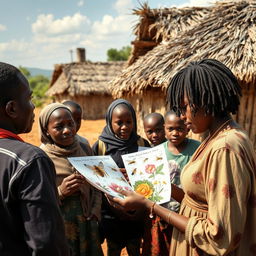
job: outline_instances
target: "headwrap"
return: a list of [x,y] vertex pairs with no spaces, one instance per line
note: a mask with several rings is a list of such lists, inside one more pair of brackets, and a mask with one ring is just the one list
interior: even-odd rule
[[56,110],[60,108],[63,108],[67,110],[71,113],[69,109],[63,104],[59,103],[51,103],[42,109],[39,116],[39,121],[40,139],[43,144],[52,143],[51,139],[47,135],[46,133],[49,120],[50,117],[52,113]]
[[[104,128],[99,138],[101,140],[107,144],[107,152],[113,150],[125,150],[131,146],[137,143],[137,139],[138,141],[139,137],[137,134],[137,123],[135,111],[133,107],[127,100],[122,99],[118,99],[114,101],[113,101],[108,108],[106,115],[106,124],[107,124]],[[131,113],[133,121],[133,130],[128,140],[125,140],[118,137],[114,134],[111,123],[112,123],[112,115],[114,110],[117,106],[122,104],[126,106],[129,110]]]
[[[88,151],[92,156],[92,151],[89,145],[83,145],[89,148],[85,151],[81,146],[76,136],[72,145],[63,148],[53,143],[51,139],[46,135],[49,119],[51,115],[56,109],[60,108],[64,108],[71,112],[65,105],[58,103],[53,103],[46,106],[41,112],[39,116],[39,126],[41,135],[41,139],[42,145],[39,147],[46,152],[53,162],[55,166],[57,176],[56,180],[57,186],[61,184],[64,178],[70,175],[76,171],[69,162],[67,158],[72,157],[86,156]],[[88,183],[80,187],[81,196],[80,194],[81,203],[83,210],[85,216],[88,217],[94,214],[100,219],[100,206],[101,198],[100,193],[95,189]]]

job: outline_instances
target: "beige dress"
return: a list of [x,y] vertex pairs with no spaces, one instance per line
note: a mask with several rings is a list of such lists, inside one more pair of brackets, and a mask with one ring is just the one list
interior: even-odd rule
[[199,147],[188,164],[184,167],[181,177],[181,182],[185,192],[185,196],[179,213],[190,218],[184,234],[175,229],[172,237],[170,255],[176,256],[217,255],[240,256],[245,256],[256,255],[256,160],[255,153],[246,133],[240,129],[236,124],[232,122],[219,130]]

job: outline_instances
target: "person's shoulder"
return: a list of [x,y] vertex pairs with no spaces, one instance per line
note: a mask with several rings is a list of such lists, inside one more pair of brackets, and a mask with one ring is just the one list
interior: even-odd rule
[[188,139],[188,145],[190,146],[197,147],[195,148],[200,147],[198,146],[202,143],[200,141],[189,138]]
[[37,160],[41,158],[49,159],[45,152],[38,147],[28,143],[16,140],[10,139],[6,139],[8,140],[1,140],[1,147],[4,152],[6,157],[9,157],[13,159],[13,161],[16,161],[24,166]]
[[138,146],[145,147],[150,147],[150,143],[144,138],[140,136],[139,137],[137,141]]
[[80,136],[81,135],[76,134],[76,136],[79,142],[81,142],[81,143],[90,145],[88,140],[84,137]]

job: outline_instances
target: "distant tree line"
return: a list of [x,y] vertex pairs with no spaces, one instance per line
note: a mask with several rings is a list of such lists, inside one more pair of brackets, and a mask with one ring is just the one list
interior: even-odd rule
[[125,46],[123,47],[119,50],[118,50],[114,48],[110,48],[107,52],[107,60],[110,61],[124,61],[128,60],[129,57],[131,53],[131,47],[129,46]]
[[19,69],[24,75],[27,78],[31,88],[33,92],[33,102],[37,108],[43,105],[49,98],[45,94],[49,87],[49,80],[46,76],[42,75],[39,75],[31,76],[31,74],[27,68],[20,66]]

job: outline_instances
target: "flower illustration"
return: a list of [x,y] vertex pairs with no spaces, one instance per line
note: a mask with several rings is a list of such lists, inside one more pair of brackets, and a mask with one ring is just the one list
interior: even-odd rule
[[122,191],[122,187],[114,183],[111,183],[109,186],[109,188],[116,192],[120,192],[121,189]]
[[153,187],[152,183],[146,180],[141,180],[143,181],[138,181],[134,184],[134,188],[135,192],[136,192],[142,195],[147,198],[150,198],[152,195],[154,191],[154,187]]
[[145,172],[149,174],[151,174],[155,172],[156,170],[156,166],[153,164],[147,164],[145,167]]

